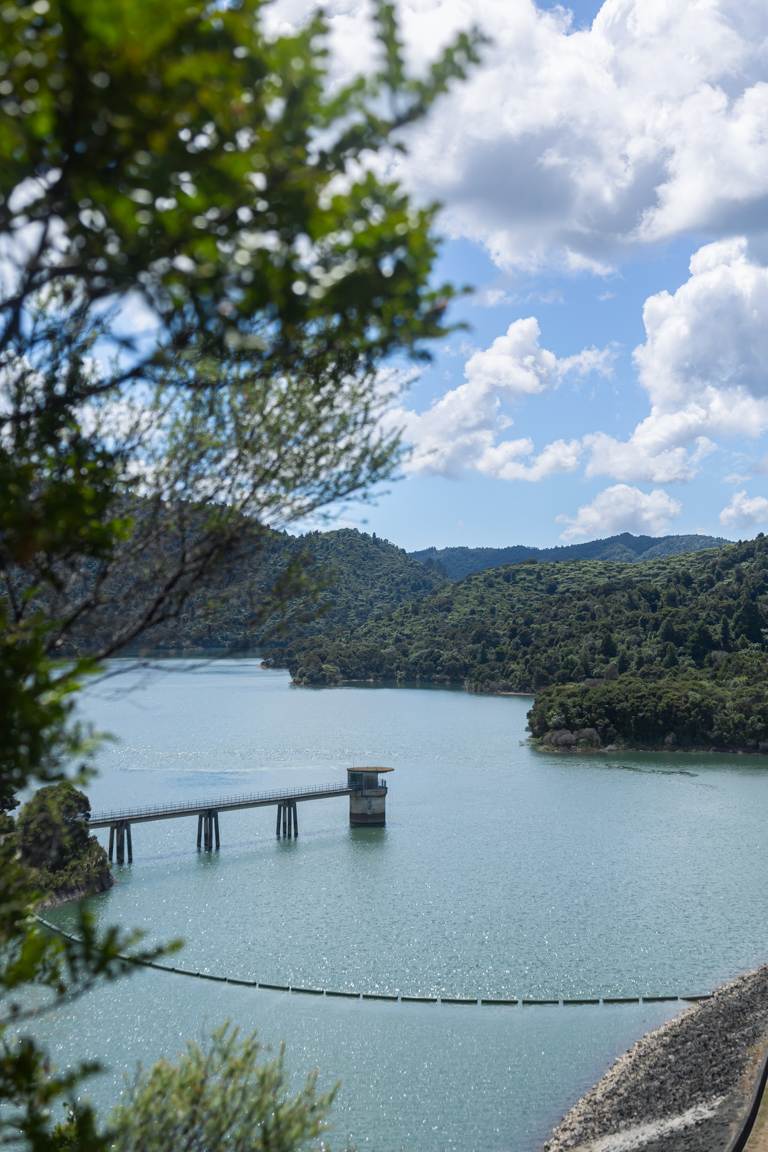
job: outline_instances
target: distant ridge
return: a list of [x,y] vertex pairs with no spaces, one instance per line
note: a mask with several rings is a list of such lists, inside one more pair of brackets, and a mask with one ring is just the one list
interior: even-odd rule
[[499,548],[448,547],[443,549],[429,548],[409,553],[412,558],[430,566],[437,565],[448,578],[455,581],[484,570],[528,560],[547,562],[564,562],[576,560],[602,560],[635,563],[719,547],[729,544],[730,540],[703,535],[671,535],[655,537],[623,533],[609,538],[550,548],[539,548],[521,545]]

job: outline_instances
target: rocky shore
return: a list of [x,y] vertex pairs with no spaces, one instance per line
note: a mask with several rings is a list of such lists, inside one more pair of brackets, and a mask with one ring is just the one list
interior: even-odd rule
[[[536,746],[543,750],[550,751],[591,751],[604,750],[599,734],[595,728],[578,729],[574,731],[565,728],[548,730],[540,739],[533,740]],[[616,745],[606,750],[614,750]]]
[[552,1134],[542,1152],[724,1152],[746,1116],[762,1062],[768,1050],[768,965],[719,988],[712,998],[693,1007],[646,1036],[616,1062],[606,1075],[572,1108]]
[[657,753],[681,752],[715,754],[751,754],[768,755],[768,741],[754,742],[750,745],[718,747],[707,744],[680,743],[674,734],[669,734],[662,743],[652,744],[629,743],[625,741],[603,744],[595,727],[571,730],[564,728],[547,731],[543,736],[532,737],[531,743],[538,751],[589,754],[600,752],[610,753],[619,752],[642,751]]
[[46,893],[36,906],[37,911],[48,910],[70,902],[80,900],[106,892],[114,885],[114,879],[111,869],[107,868],[91,876],[87,880],[77,884],[65,884]]

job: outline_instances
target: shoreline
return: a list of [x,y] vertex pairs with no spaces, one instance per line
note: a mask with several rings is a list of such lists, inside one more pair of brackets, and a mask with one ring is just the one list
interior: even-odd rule
[[79,885],[46,894],[35,906],[35,912],[47,911],[74,902],[102,894],[110,890],[116,884],[111,867],[105,876],[95,879],[93,883]]
[[102,894],[110,890],[115,885],[115,875],[105,852],[99,845],[95,836],[89,836],[88,851],[80,861],[72,876],[72,865],[58,882],[55,874],[38,874],[40,897],[35,906],[37,912],[47,910]]
[[563,1117],[542,1148],[542,1152],[694,1152],[722,1152],[739,1131],[752,1104],[757,1077],[768,1052],[768,964],[721,986],[710,997],[645,1035],[633,1047],[619,1057],[595,1085]]
[[668,748],[663,746],[615,744],[605,746],[597,745],[584,745],[576,747],[563,747],[545,743],[530,736],[528,742],[535,751],[550,755],[551,754],[569,756],[590,755],[605,755],[612,756],[639,753],[659,755],[680,755],[747,756],[768,758],[768,752],[753,749],[687,745]]
[[[547,744],[540,738],[529,736],[527,741],[533,750],[548,754],[595,755],[612,755],[630,753],[745,756],[768,756],[768,752],[762,752],[757,748],[733,747],[715,747],[710,744],[665,746],[617,743],[608,745],[585,745],[570,747]],[[471,695],[506,698],[535,699],[535,691],[497,689],[485,690],[467,686],[466,682],[422,680],[414,681],[384,680],[374,677],[338,680],[332,683],[305,683],[291,678],[291,687],[318,690],[362,686],[392,688],[461,691]],[[258,660],[264,670],[291,672],[286,665],[273,663],[258,652],[238,652],[220,649],[206,651],[207,658],[212,662],[220,658],[237,658]],[[173,652],[149,652],[116,657],[128,660],[168,660],[200,658],[203,654],[200,649],[180,649]]]
[[[543,739],[529,735],[527,741],[534,750],[549,754],[581,755],[639,753],[663,754],[764,756],[768,758],[768,751],[762,751],[758,748],[734,747],[717,747],[710,744],[702,745],[676,744],[672,746],[617,743],[608,745],[594,744],[584,744],[577,746],[562,746],[546,743]],[[314,684],[297,681],[292,676],[291,687],[317,690],[332,689],[365,685],[370,687],[462,691],[469,695],[502,698],[519,698],[535,700],[536,692],[498,689],[485,691],[457,681],[449,682],[428,680],[414,681],[385,680],[374,678],[344,679],[331,683]],[[262,661],[262,667],[269,670],[282,670],[291,673],[289,668]]]

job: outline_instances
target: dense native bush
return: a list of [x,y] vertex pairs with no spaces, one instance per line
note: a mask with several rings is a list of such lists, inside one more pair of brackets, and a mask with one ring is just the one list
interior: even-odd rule
[[716,675],[700,670],[671,674],[652,681],[629,674],[614,681],[550,687],[539,693],[529,715],[529,723],[533,736],[542,740],[551,730],[595,728],[603,744],[618,742],[644,747],[687,747],[747,750],[768,750],[768,659],[761,654],[750,653],[748,660],[729,661]]
[[90,806],[87,796],[67,781],[39,789],[21,809],[18,817],[16,835],[22,862],[31,867],[57,871],[84,853],[89,838],[88,827]]
[[45,901],[70,897],[74,894],[103,891],[113,883],[106,853],[89,831],[90,804],[86,795],[66,780],[40,788],[20,810],[15,826],[8,831],[16,845],[20,861],[28,871],[31,887],[38,891]]
[[539,738],[552,728],[596,729],[603,743],[755,749],[768,741],[768,694],[763,688],[768,670],[768,541],[761,535],[755,541],[633,565],[593,561],[551,564],[525,562],[480,573],[457,583],[442,582],[433,593],[408,600],[393,611],[375,610],[361,621],[341,612],[313,631],[291,638],[284,653],[298,682],[334,684],[344,680],[456,683],[480,692],[507,691],[536,692],[537,700],[531,715],[531,731]]
[[593,679],[612,679],[632,672],[656,679],[674,670],[716,669],[725,655],[764,645],[763,629],[768,625],[768,541],[761,536],[755,541],[704,552],[631,565],[593,561],[553,564],[523,563],[487,571],[455,584],[444,583],[432,593],[408,600],[393,611],[376,611],[361,621],[342,612],[312,634],[294,637],[286,648],[289,667],[301,678],[301,669],[332,666],[342,678],[462,683],[474,690],[536,691],[548,685]]
[[518,545],[500,548],[466,547],[428,548],[410,554],[424,563],[436,566],[451,580],[461,580],[474,573],[527,560],[565,562],[576,560],[602,560],[635,563],[683,553],[688,553],[727,544],[725,539],[698,535],[677,535],[654,537],[623,533],[612,537],[550,548],[539,548]]

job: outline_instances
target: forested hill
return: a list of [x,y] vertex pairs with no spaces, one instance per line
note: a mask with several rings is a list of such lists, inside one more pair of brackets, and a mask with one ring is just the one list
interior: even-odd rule
[[309,645],[326,637],[362,627],[369,621],[383,617],[404,603],[418,603],[446,585],[446,578],[435,568],[412,559],[405,551],[384,539],[351,528],[322,533],[318,532],[299,537],[284,537],[283,548],[291,558],[299,557],[307,577],[320,586],[319,593],[300,599],[292,604],[287,616],[279,620],[279,632],[270,639],[270,628],[266,629],[260,643],[269,650],[273,663],[282,663],[296,644]]
[[463,683],[475,690],[533,691],[547,685],[637,671],[656,674],[679,664],[703,665],[711,652],[763,641],[761,627],[768,622],[768,540],[761,537],[754,542],[632,565],[590,560],[567,563],[525,562],[480,573],[458,583],[447,583],[426,599],[404,604],[389,615],[329,636],[322,650],[306,649],[296,661],[297,674],[302,678],[318,663],[335,666],[344,679],[392,679]]
[[491,570],[439,588],[430,596],[403,605],[388,615],[372,617],[360,627],[339,630],[294,647],[289,663],[299,683],[336,683],[343,680],[416,681],[464,685],[478,691],[536,691],[539,697],[532,721],[534,735],[543,736],[553,728],[595,728],[602,741],[625,738],[632,742],[752,747],[768,740],[768,664],[765,638],[768,627],[768,539],[760,538],[710,551],[630,564],[586,560],[567,563],[525,563]]
[[[299,537],[276,533],[254,554],[246,543],[191,598],[179,617],[145,635],[141,647],[155,652],[175,651],[267,648],[273,663],[286,663],[291,644],[311,645],[319,637],[362,626],[370,617],[389,612],[405,602],[417,602],[448,583],[436,568],[412,560],[405,551],[383,539],[351,529],[311,533]],[[292,565],[302,574],[308,592],[289,601],[288,608],[264,619],[268,591]],[[82,647],[88,649],[88,637],[84,636]]]
[[[426,555],[410,555],[387,540],[351,528],[295,536],[278,533],[258,533],[252,538],[248,531],[216,571],[208,575],[183,608],[179,616],[144,634],[139,648],[150,651],[233,650],[262,649],[270,661],[295,667],[298,654],[315,646],[335,645],[341,637],[350,635],[372,618],[380,617],[451,586],[443,566]],[[89,618],[75,637],[74,650],[87,651],[101,646],[113,631],[123,602],[138,580],[151,589],[151,566],[142,555],[129,567],[117,566],[104,609]],[[288,600],[288,607],[270,616],[267,592],[290,569],[300,572],[307,586],[307,594]],[[659,540],[628,535],[614,538],[613,543],[641,555],[670,541],[702,540],[706,537],[670,537]],[[603,549],[610,540],[575,546],[582,550]],[[570,548],[549,550],[558,556],[571,553]]]
[[531,559],[547,562],[564,562],[589,559],[633,563],[728,545],[728,540],[702,535],[671,535],[660,537],[640,536],[624,533],[609,538],[544,549],[519,545],[502,548],[465,547],[429,548],[409,553],[413,558],[432,565],[437,564],[450,580],[460,580],[474,573]]

